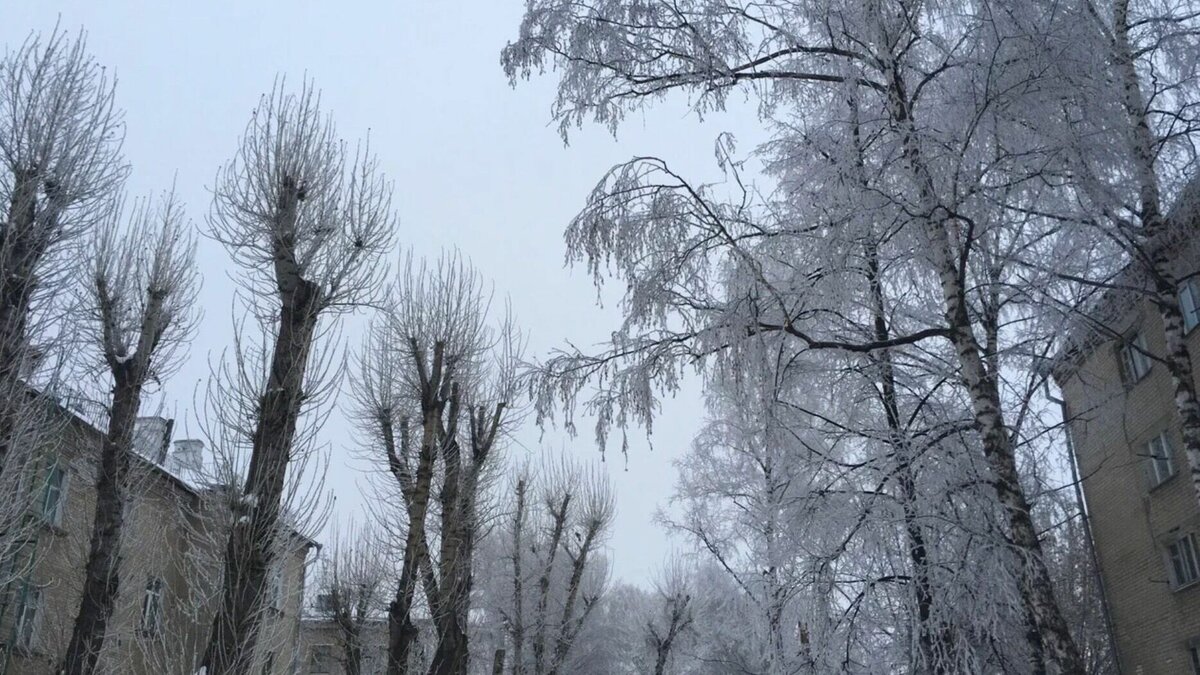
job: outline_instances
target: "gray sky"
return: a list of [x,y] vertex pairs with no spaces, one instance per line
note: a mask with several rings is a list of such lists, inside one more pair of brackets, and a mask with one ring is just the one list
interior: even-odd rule
[[[426,256],[457,246],[512,304],[516,317],[529,334],[531,354],[541,354],[566,339],[583,346],[603,340],[618,320],[614,307],[597,308],[594,287],[583,271],[563,268],[562,230],[607,168],[634,155],[658,155],[693,179],[716,180],[712,146],[718,132],[729,129],[748,148],[757,124],[748,109],[698,122],[681,101],[625,123],[618,140],[596,126],[575,133],[565,148],[549,115],[555,85],[549,77],[511,89],[499,65],[499,51],[517,31],[524,0],[307,2],[303,0],[170,2],[9,0],[0,11],[0,41],[12,50],[32,31],[50,31],[58,20],[66,31],[87,30],[89,50],[118,78],[117,98],[127,117],[126,155],[132,166],[130,191],[137,196],[169,187],[173,177],[195,223],[203,223],[215,170],[232,156],[252,108],[279,74],[298,84],[306,73],[323,93],[323,103],[349,141],[369,133],[383,170],[395,181],[400,243]],[[618,519],[610,543],[616,577],[643,582],[672,547],[652,517],[657,506],[666,504],[676,478],[672,460],[682,455],[701,420],[700,398],[694,383],[688,394],[666,404],[650,450],[641,434],[634,434],[627,463],[614,447],[606,463],[618,492]],[[195,385],[207,375],[207,360],[230,344],[233,269],[221,247],[202,240],[200,251],[205,319],[193,344],[191,360],[167,386],[167,405],[183,424]],[[338,495],[338,511],[351,514],[363,508],[355,482],[362,480],[349,458],[350,428],[336,411],[325,431],[333,454],[329,485]],[[574,442],[548,432],[543,442],[589,460],[599,456],[587,425]],[[524,429],[518,436],[525,449],[536,450],[540,439],[536,429]]]

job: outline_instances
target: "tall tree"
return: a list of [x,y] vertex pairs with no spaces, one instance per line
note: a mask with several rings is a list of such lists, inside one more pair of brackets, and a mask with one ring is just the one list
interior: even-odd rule
[[87,285],[88,337],[99,351],[113,386],[107,428],[100,452],[92,530],[80,604],[62,670],[70,675],[94,673],[108,622],[120,588],[120,548],[128,488],[135,424],[147,383],[161,382],[179,362],[180,350],[187,343],[195,326],[194,300],[198,287],[194,263],[194,240],[189,223],[172,195],[166,195],[155,205],[148,200],[134,207],[130,226],[122,230],[123,209],[115,206],[110,221],[97,231]]
[[318,95],[308,83],[293,95],[280,84],[260,101],[245,132],[238,155],[219,173],[208,231],[246,271],[244,297],[271,346],[257,355],[238,353],[239,363],[262,362],[258,373],[246,366],[238,384],[248,390],[237,397],[250,451],[249,465],[234,508],[234,523],[225,552],[223,593],[204,660],[211,675],[246,672],[253,658],[268,574],[275,554],[286,476],[297,450],[296,426],[304,408],[320,399],[319,386],[309,368],[318,341],[320,317],[343,312],[373,299],[384,271],[379,257],[390,247],[395,222],[390,210],[391,188],[378,174],[373,156],[361,147],[350,156],[328,117],[320,111]]
[[[490,298],[479,275],[456,255],[446,255],[434,266],[407,260],[382,313],[377,317],[360,358],[360,373],[354,383],[359,416],[374,458],[383,466],[398,500],[402,526],[394,528],[404,539],[400,573],[389,608],[388,673],[409,673],[418,631],[413,618],[421,590],[438,638],[429,672],[447,675],[465,673],[469,654],[469,617],[474,580],[473,563],[482,525],[481,500],[499,458],[498,454],[521,411],[516,402],[517,370],[524,344],[509,314],[493,317]],[[431,510],[438,520],[430,524]]]
[[[28,533],[21,521],[32,497],[23,478],[34,469],[39,439],[53,433],[31,403],[27,390],[40,364],[54,356],[55,344],[65,334],[56,312],[63,310],[71,264],[59,264],[79,251],[73,247],[103,216],[109,202],[116,197],[127,170],[120,153],[123,139],[122,115],[114,104],[114,83],[87,51],[83,34],[73,38],[57,29],[48,36],[34,36],[0,60],[0,198],[6,206],[0,238],[0,533],[0,557],[15,564],[4,565],[9,574],[22,575],[25,567],[15,558]],[[55,381],[40,387],[51,395],[57,394]]]
[[[1007,380],[1002,353],[1028,361],[1028,339],[1010,340],[1005,330],[1022,305],[1011,287],[1036,288],[1015,263],[1062,241],[1039,230],[1040,220],[1010,215],[1006,205],[1038,201],[1037,182],[1054,153],[1024,132],[1021,108],[1046,85],[1046,61],[1028,45],[1044,29],[1062,30],[1064,25],[1010,26],[983,6],[961,3],[950,22],[937,7],[915,2],[821,2],[801,7],[780,3],[745,5],[699,0],[683,3],[581,3],[547,0],[529,5],[519,40],[505,48],[502,60],[514,80],[551,65],[561,73],[555,110],[565,132],[588,117],[616,128],[623,116],[677,90],[694,93],[699,111],[720,108],[736,86],[759,95],[763,116],[800,140],[794,146],[810,151],[806,138],[848,132],[845,102],[850,100],[870,124],[872,180],[856,201],[878,196],[899,214],[897,235],[919,245],[903,260],[912,291],[938,311],[883,340],[822,326],[819,299],[795,283],[782,288],[767,273],[772,265],[746,251],[767,224],[736,204],[717,206],[682,187],[666,195],[635,193],[643,172],[663,168],[647,161],[612,173],[567,232],[570,256],[586,260],[599,280],[612,268],[629,283],[626,318],[609,351],[598,355],[568,354],[547,364],[540,389],[542,411],[548,413],[556,398],[570,409],[584,386],[602,376],[605,386],[587,405],[600,413],[602,437],[607,423],[650,422],[654,407],[653,386],[674,388],[683,363],[694,363],[749,335],[775,331],[793,337],[804,349],[863,354],[911,344],[934,350],[945,360],[966,404],[1018,569],[1018,587],[1031,624],[1029,664],[1070,673],[1082,672],[1081,660],[1054,592],[1017,463],[1017,441],[1030,397],[1007,400],[1008,391],[1029,391],[1024,374]],[[736,318],[682,339],[675,327],[707,305],[706,267],[715,251],[735,258],[759,284]],[[811,152],[791,158],[797,176],[826,165],[851,180],[848,159]],[[822,199],[801,211],[813,234],[839,236],[845,221],[826,219]],[[1056,16],[1023,4],[1019,15],[1035,22]]]
[[[1196,284],[1196,269],[1187,263],[1194,258],[1196,232],[1200,225],[1200,175],[1196,173],[1193,147],[1200,132],[1196,103],[1200,90],[1196,55],[1200,49],[1200,16],[1187,4],[1113,0],[1072,4],[1068,7],[1076,29],[1070,51],[1047,41],[1037,45],[1054,65],[1063,95],[1046,101],[1036,118],[1039,132],[1065,147],[1069,162],[1068,184],[1077,199],[1063,201],[1048,214],[1066,226],[1102,232],[1119,261],[1098,267],[1079,281],[1108,294],[1110,306],[1125,312],[1132,303],[1147,302],[1161,322],[1165,343],[1164,354],[1146,356],[1164,364],[1172,382],[1173,398],[1193,487],[1200,501],[1200,401],[1197,397],[1193,359],[1187,343],[1188,324],[1199,319],[1200,294],[1183,289]],[[1125,339],[1114,323],[1122,319],[1096,302],[1091,313],[1076,318],[1077,349],[1090,350],[1098,339]]]

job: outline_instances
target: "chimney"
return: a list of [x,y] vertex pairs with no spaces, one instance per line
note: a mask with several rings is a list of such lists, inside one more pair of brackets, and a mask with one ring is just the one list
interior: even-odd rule
[[133,440],[133,447],[137,453],[161,466],[166,459],[173,424],[173,420],[154,416],[140,417],[135,420]]
[[171,455],[168,468],[176,473],[189,474],[199,474],[203,467],[203,459],[204,441],[197,439],[182,439],[175,441],[175,447]]

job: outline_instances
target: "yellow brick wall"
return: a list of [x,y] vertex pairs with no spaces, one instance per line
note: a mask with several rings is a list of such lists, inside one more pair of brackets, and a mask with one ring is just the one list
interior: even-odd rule
[[[1063,392],[1072,417],[1070,428],[1080,468],[1102,575],[1105,581],[1116,637],[1125,674],[1191,673],[1186,650],[1189,639],[1200,637],[1200,584],[1175,590],[1170,587],[1164,545],[1174,530],[1200,532],[1200,507],[1187,477],[1187,461],[1182,452],[1170,378],[1163,363],[1155,363],[1147,377],[1128,388],[1122,383],[1116,340],[1097,347],[1073,375],[1063,382]],[[1144,445],[1165,429],[1171,441],[1176,475],[1151,490],[1144,476]],[[1123,334],[1138,329],[1144,336],[1151,354],[1162,355],[1165,350],[1161,321],[1151,307],[1146,304],[1115,329]],[[1192,353],[1200,355],[1200,329],[1188,336]]]
[[[122,550],[121,587],[100,661],[101,672],[137,675],[191,675],[206,643],[220,588],[221,557],[226,543],[223,535],[209,526],[216,504],[207,502],[146,463],[138,463],[131,491],[135,496],[127,512]],[[47,459],[62,455],[70,465],[70,478],[61,528],[41,527],[30,579],[43,587],[42,617],[33,653],[13,652],[0,655],[0,675],[50,675],[66,650],[79,602],[95,502],[95,463],[101,434],[80,420],[72,420],[63,433],[63,438],[45,451]],[[276,652],[271,675],[285,675],[293,672],[308,548],[296,539],[284,559],[284,599],[282,611],[271,613],[263,625],[254,673],[261,673],[266,652]],[[164,579],[162,631],[152,637],[141,633],[141,614],[146,585],[151,575]],[[15,602],[0,608],[0,640],[11,640]]]

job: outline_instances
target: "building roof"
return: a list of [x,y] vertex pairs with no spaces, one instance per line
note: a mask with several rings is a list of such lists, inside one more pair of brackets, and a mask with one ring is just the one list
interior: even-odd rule
[[[136,465],[165,480],[188,495],[197,499],[227,490],[231,487],[198,473],[191,473],[171,465],[167,460],[174,424],[173,420],[160,417],[138,417],[135,426],[132,457]],[[103,404],[88,399],[80,393],[60,384],[53,386],[38,386],[27,382],[27,387],[33,395],[50,404],[77,424],[103,438],[105,434],[103,427],[107,425],[107,410]],[[321,544],[289,523],[285,523],[288,533],[303,544],[305,549],[322,548]]]
[[[1136,308],[1140,302],[1152,295],[1151,278],[1144,265],[1130,262],[1104,284],[1107,288],[1078,312],[1074,313],[1067,326],[1064,345],[1050,363],[1051,373],[1059,384],[1069,377],[1097,347],[1114,339],[1120,325]],[[1196,261],[1200,261],[1200,185],[1199,175],[1184,187],[1175,203],[1166,216],[1167,227],[1161,235],[1162,241],[1147,242],[1147,247],[1160,246],[1169,251],[1180,276],[1194,274]]]

